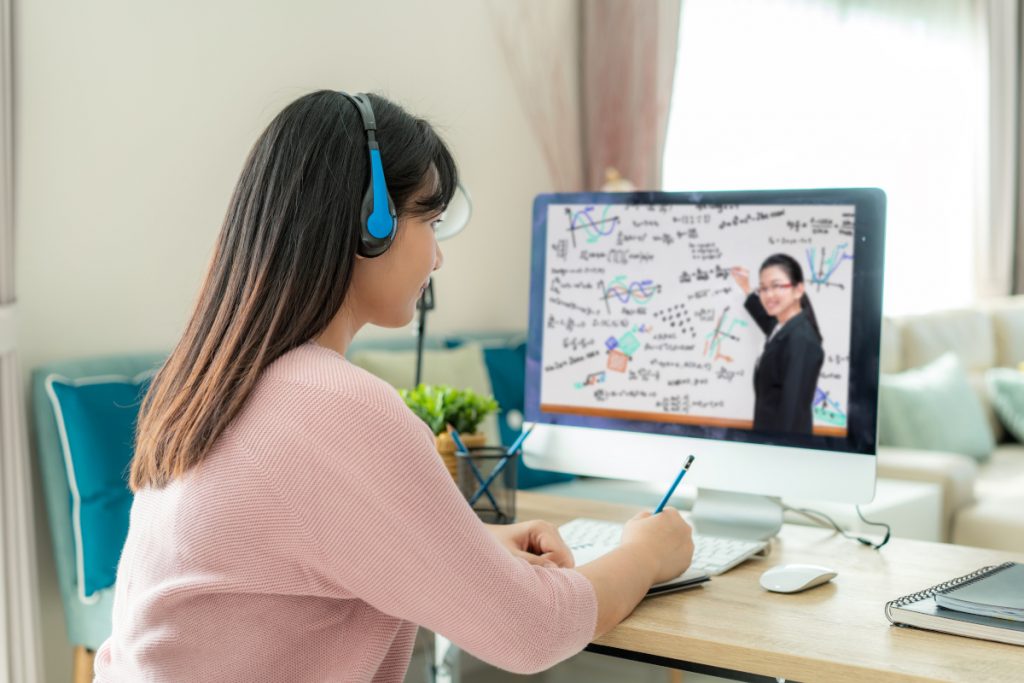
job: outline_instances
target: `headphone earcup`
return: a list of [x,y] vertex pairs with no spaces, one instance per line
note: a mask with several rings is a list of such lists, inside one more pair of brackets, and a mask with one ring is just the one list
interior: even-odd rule
[[397,220],[395,207],[389,192],[385,194],[391,220],[390,230],[383,236],[374,236],[371,231],[369,225],[374,206],[373,190],[371,186],[365,192],[361,206],[359,255],[369,258],[377,257],[387,251],[394,239],[397,228]]

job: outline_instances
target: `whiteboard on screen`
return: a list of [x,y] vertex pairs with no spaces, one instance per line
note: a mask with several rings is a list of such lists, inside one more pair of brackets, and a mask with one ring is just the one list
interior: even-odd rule
[[540,404],[547,411],[740,427],[751,427],[754,409],[753,370],[767,339],[743,306],[746,298],[730,271],[734,266],[748,269],[752,288],[758,285],[758,268],[767,256],[778,253],[790,254],[802,267],[807,295],[813,306],[823,338],[825,357],[813,405],[815,433],[842,435],[847,425],[853,259],[854,206],[839,205],[626,205],[550,204],[547,217]]

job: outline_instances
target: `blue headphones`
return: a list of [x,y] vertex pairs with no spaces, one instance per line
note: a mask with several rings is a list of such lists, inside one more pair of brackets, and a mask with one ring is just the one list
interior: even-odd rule
[[387,189],[379,148],[376,138],[376,121],[369,98],[364,94],[351,95],[341,92],[359,111],[367,138],[370,164],[370,179],[362,201],[361,216],[361,233],[358,254],[367,257],[375,257],[384,253],[390,246],[394,238],[397,225],[397,215],[393,201]]

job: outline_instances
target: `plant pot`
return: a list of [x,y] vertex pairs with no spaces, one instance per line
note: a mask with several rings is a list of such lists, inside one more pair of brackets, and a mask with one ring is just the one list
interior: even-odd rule
[[[435,441],[436,447],[445,465],[454,481],[458,482],[458,460],[455,454],[457,449],[453,440],[447,432],[435,436]],[[466,435],[460,434],[461,439],[466,448],[473,448],[485,446],[486,441],[486,435],[480,432]]]

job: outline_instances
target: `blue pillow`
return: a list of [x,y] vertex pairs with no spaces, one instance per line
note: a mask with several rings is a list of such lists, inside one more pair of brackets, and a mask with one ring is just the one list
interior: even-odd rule
[[149,370],[135,377],[104,376],[71,380],[59,375],[50,375],[44,382],[52,405],[62,448],[69,489],[75,552],[78,595],[85,604],[93,604],[101,598],[96,592],[115,584],[117,566],[127,533],[133,495],[127,485],[138,411],[153,371]]
[[[484,348],[484,357],[488,370],[494,396],[502,408],[498,420],[502,444],[507,447],[513,443],[519,434],[524,410],[525,385],[526,344],[522,343],[514,347],[500,347]],[[542,485],[573,480],[573,475],[529,468],[520,459],[517,471],[517,489],[527,489]]]

